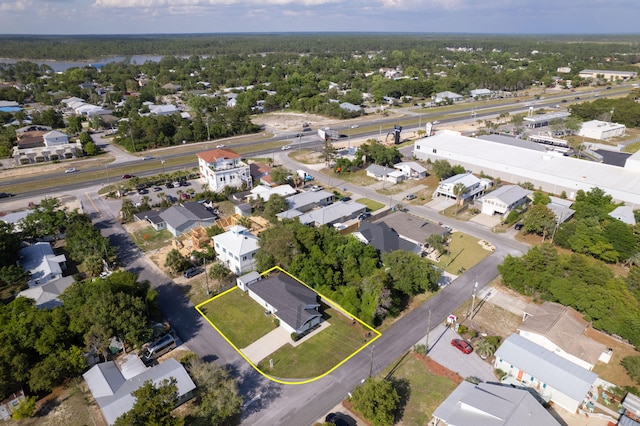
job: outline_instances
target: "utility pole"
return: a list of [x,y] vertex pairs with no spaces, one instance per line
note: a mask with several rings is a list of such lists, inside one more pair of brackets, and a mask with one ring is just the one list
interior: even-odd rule
[[472,320],[474,313],[476,292],[478,284],[477,279],[476,280],[473,288],[472,297],[472,303],[470,311],[468,317],[469,315],[472,325]]
[[428,319],[427,332],[425,346],[425,355],[428,355],[429,351],[429,335],[431,327],[431,310],[429,310],[428,313]]
[[373,377],[372,376],[373,369],[374,355],[374,345],[371,346],[370,359],[370,365],[369,378]]

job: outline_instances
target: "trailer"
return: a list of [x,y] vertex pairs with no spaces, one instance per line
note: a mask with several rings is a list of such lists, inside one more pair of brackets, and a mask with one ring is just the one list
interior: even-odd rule
[[318,137],[323,141],[334,141],[339,139],[339,135],[338,132],[327,127],[320,129],[318,129]]
[[313,180],[313,177],[309,174],[307,173],[303,170],[297,170],[296,172],[298,176],[304,180],[306,182]]

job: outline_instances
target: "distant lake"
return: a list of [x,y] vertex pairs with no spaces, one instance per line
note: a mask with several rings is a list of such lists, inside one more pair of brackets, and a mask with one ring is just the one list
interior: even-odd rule
[[[19,60],[15,59],[0,59],[0,63],[10,64],[14,64],[19,61],[26,61],[38,64],[39,65],[45,64],[51,67],[56,72],[62,72],[72,68],[90,66],[100,67],[105,64],[124,61],[127,58],[124,56],[116,56],[118,57],[105,58],[94,61],[46,61],[22,59]],[[152,55],[134,55],[130,57],[129,62],[133,64],[142,64],[148,61],[159,62],[164,56]]]

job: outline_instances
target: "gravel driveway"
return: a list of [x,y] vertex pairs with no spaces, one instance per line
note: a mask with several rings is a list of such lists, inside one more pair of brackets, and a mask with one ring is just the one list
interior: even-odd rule
[[[439,325],[429,333],[429,356],[434,360],[445,367],[457,373],[464,378],[472,376],[480,378],[484,381],[496,381],[492,365],[481,359],[474,351],[470,354],[465,354],[451,345],[450,340],[461,337],[451,328],[447,328],[443,325]],[[424,344],[424,340],[418,343]]]

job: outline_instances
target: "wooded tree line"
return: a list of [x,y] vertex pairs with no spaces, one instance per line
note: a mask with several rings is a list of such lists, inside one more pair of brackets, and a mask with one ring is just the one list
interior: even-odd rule
[[[507,256],[503,264],[498,267],[504,284],[526,295],[549,300],[573,307],[597,328],[623,337],[640,348],[640,229],[638,225],[631,226],[608,215],[617,207],[610,196],[597,187],[587,192],[579,191],[572,207],[576,212],[571,219],[565,222],[565,218],[558,218],[546,206],[550,199],[542,194],[534,197],[534,205],[528,209],[523,218],[523,231],[550,237],[550,241],[532,249],[522,257]],[[616,276],[610,266],[604,263],[624,262],[630,268],[627,276]],[[572,254],[559,254],[553,243],[560,247],[571,250]]]
[[260,249],[256,255],[257,270],[263,271],[277,265],[288,271],[314,289],[335,301],[346,310],[371,325],[377,325],[387,315],[398,315],[404,308],[412,296],[428,291],[437,291],[440,272],[431,264],[413,252],[396,251],[380,256],[372,246],[364,244],[353,236],[343,236],[334,229],[326,226],[317,228],[303,225],[296,221],[284,221],[269,228],[260,234]]
[[144,343],[151,337],[150,318],[158,312],[155,303],[155,291],[151,290],[148,282],[137,282],[137,275],[127,272],[117,272],[105,279],[88,280],[74,283],[61,297],[65,305],[48,310],[35,307],[33,300],[20,297],[5,305],[0,305],[0,334],[3,340],[3,350],[0,356],[0,397],[4,398],[11,393],[23,388],[28,393],[46,393],[65,381],[81,374],[88,367],[82,352],[94,350],[104,358],[108,351],[109,342],[112,337],[118,337],[131,347]]
[[640,226],[627,224],[609,215],[619,204],[613,202],[612,197],[599,188],[595,188],[587,192],[579,190],[572,208],[576,211],[568,221],[566,217],[558,217],[546,206],[550,201],[549,197],[534,197],[534,204],[523,214],[523,232],[540,234],[545,239],[549,237],[557,245],[575,252],[585,254],[608,263],[624,262],[628,264],[640,264]]

